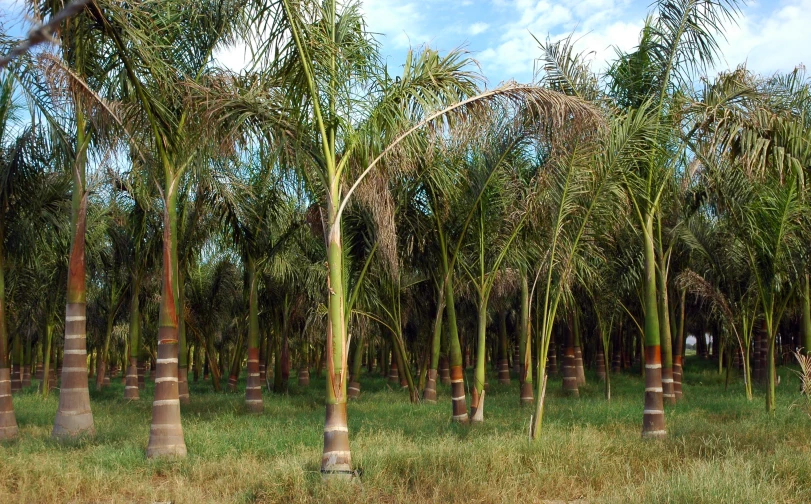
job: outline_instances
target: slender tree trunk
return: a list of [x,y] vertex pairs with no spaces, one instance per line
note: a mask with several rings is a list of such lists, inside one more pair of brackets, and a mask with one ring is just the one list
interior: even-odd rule
[[444,296],[441,287],[437,295],[438,303],[437,313],[434,321],[433,334],[431,345],[430,363],[427,375],[427,382],[423,394],[423,400],[428,403],[436,403],[437,395],[437,373],[440,362],[441,345],[442,335],[442,322],[445,306]]
[[520,369],[519,381],[521,385],[519,395],[521,405],[531,404],[534,400],[533,391],[533,381],[532,358],[530,328],[529,305],[529,290],[527,273],[522,271],[520,292],[519,339],[519,357],[520,361],[519,365]]
[[802,307],[802,350],[805,355],[811,354],[811,281],[807,272],[804,276],[803,286]]
[[177,267],[177,285],[175,289],[177,293],[178,305],[178,388],[179,400],[181,404],[190,404],[190,399],[188,381],[188,357],[186,331],[185,316],[185,282],[184,273]]
[[510,383],[510,372],[508,358],[508,347],[506,321],[506,310],[501,310],[499,313],[499,383],[509,385]]
[[351,475],[351,455],[347,419],[347,395],[346,370],[348,354],[345,315],[342,234],[340,218],[336,216],[340,198],[339,180],[335,178],[331,182],[329,213],[328,254],[328,321],[325,352],[327,367],[324,436],[321,464],[321,472],[325,475]]
[[126,374],[126,380],[124,398],[131,400],[139,400],[138,367],[138,357],[141,345],[140,338],[140,303],[139,299],[140,285],[140,278],[134,278],[132,283],[131,294],[130,326],[129,359],[129,364]]
[[653,230],[653,214],[646,216],[644,235],[644,263],[645,271],[644,286],[645,318],[645,361],[644,365],[645,373],[645,404],[643,414],[642,437],[658,438],[667,436],[663,406],[662,370],[658,310],[658,304],[656,270]]
[[480,297],[478,311],[477,336],[476,358],[473,385],[471,395],[471,417],[472,421],[477,422],[483,421],[483,415],[486,375],[486,365],[485,361],[486,355],[486,333],[487,311],[487,301],[482,294]]
[[586,380],[584,370],[584,366],[582,352],[582,336],[580,324],[580,314],[576,312],[572,316],[572,327],[574,334],[574,352],[575,358],[574,362],[575,366],[577,382],[578,387],[586,385]]
[[673,375],[673,366],[671,329],[669,315],[669,308],[668,291],[666,282],[664,258],[662,259],[658,273],[659,284],[658,309],[660,332],[662,363],[662,371],[663,402],[671,405],[676,403],[676,399]]
[[258,296],[258,281],[256,271],[256,264],[253,257],[248,256],[247,261],[249,289],[249,314],[248,343],[248,371],[245,402],[247,412],[258,413],[263,412],[264,407],[260,377],[259,362],[260,358],[259,339]]
[[82,193],[83,181],[74,180],[73,209],[73,241],[69,261],[64,346],[64,358],[61,376],[61,385],[59,403],[52,433],[52,437],[56,439],[70,438],[85,434],[92,435],[95,431],[93,417],[90,406],[88,383],[86,342],[86,296],[85,263],[85,237],[87,197]]
[[348,386],[348,397],[357,399],[360,395],[361,389],[361,385],[359,381],[362,367],[363,349],[363,339],[359,337],[356,341],[352,340],[351,344],[354,345],[354,350],[352,362],[352,369]]
[[302,353],[300,361],[300,365],[298,375],[298,387],[308,387],[310,382],[309,363],[309,343],[305,342],[302,348]]
[[686,296],[686,289],[681,289],[681,296],[679,306],[679,314],[674,348],[673,353],[673,381],[675,397],[677,401],[683,398],[683,388],[682,384],[683,378],[683,360],[684,348],[685,326]]
[[114,305],[115,301],[114,296],[111,295],[109,312],[107,315],[107,322],[103,347],[100,355],[98,359],[98,369],[96,377],[96,390],[100,390],[109,383],[105,383],[105,379],[109,380],[107,373],[109,354],[109,346],[112,335],[115,317],[115,309]]
[[457,325],[452,277],[448,264],[446,251],[443,243],[442,250],[443,273],[447,278],[445,285],[445,294],[450,352],[450,370],[452,405],[452,420],[457,422],[464,423],[468,421],[466,398],[464,383],[463,360]]
[[566,394],[575,397],[579,397],[579,393],[577,373],[576,362],[575,339],[575,331],[572,330],[573,320],[574,319],[570,318],[571,323],[565,327],[567,334],[567,343],[564,356],[563,389]]
[[177,261],[176,239],[177,233],[176,197],[170,186],[166,192],[166,207],[163,238],[163,272],[159,322],[158,345],[156,364],[157,368],[150,434],[147,450],[147,458],[156,458],[170,456],[185,457],[187,452],[182,428],[179,396],[178,377],[178,317],[176,309],[176,290],[175,286]]
[[0,220],[0,441],[15,439],[18,433],[18,428],[12,402],[11,389],[11,370],[8,359],[8,338],[6,324],[5,282],[4,284],[5,270],[4,229],[4,222]]

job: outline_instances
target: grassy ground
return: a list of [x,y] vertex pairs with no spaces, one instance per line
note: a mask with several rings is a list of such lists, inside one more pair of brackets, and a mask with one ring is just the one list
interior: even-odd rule
[[668,440],[644,441],[640,438],[643,382],[636,376],[613,376],[612,402],[604,401],[602,385],[591,375],[578,400],[561,396],[559,379],[551,381],[542,438],[534,444],[527,440],[530,410],[518,406],[518,386],[492,384],[485,405],[485,424],[469,427],[451,424],[449,388],[441,387],[438,405],[410,406],[405,392],[389,390],[382,378],[364,376],[362,398],[349,406],[349,422],[353,463],[363,474],[356,482],[323,484],[319,472],[323,419],[323,380],[313,379],[310,389],[292,387],[288,396],[265,395],[265,414],[254,416],[243,413],[241,394],[214,394],[206,383],[192,384],[192,405],[183,407],[183,423],[189,456],[185,460],[149,461],[144,458],[150,421],[151,387],[138,402],[125,403],[120,382],[91,397],[97,432],[96,437],[61,446],[49,438],[57,403],[56,395],[44,401],[31,391],[15,396],[14,404],[20,429],[19,441],[0,446],[0,502],[140,502],[171,501],[179,503],[226,502],[541,502],[549,500],[600,502],[682,502],[686,503],[811,502],[811,421],[798,409],[788,409],[797,396],[799,383],[790,370],[781,368],[777,415],[772,419],[765,413],[762,394],[749,404],[738,380],[725,393],[722,379],[709,364],[691,358],[687,365],[684,402],[667,409]]

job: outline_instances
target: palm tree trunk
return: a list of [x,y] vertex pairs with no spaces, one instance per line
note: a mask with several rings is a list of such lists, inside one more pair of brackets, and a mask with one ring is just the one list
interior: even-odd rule
[[448,268],[446,253],[443,249],[443,273],[448,279],[445,283],[445,295],[450,345],[450,369],[452,404],[452,420],[462,423],[466,423],[468,419],[464,382],[463,361],[457,326],[454,295],[451,277]]
[[477,337],[476,358],[471,399],[471,419],[474,421],[483,421],[483,417],[484,397],[485,393],[484,388],[486,380],[486,362],[486,334],[487,312],[487,300],[480,294],[478,310]]
[[580,314],[576,312],[572,315],[572,327],[574,334],[574,352],[575,358],[574,362],[575,366],[577,382],[578,387],[586,385],[582,352],[582,337],[580,323]]
[[436,403],[437,395],[437,382],[438,370],[440,359],[442,335],[442,321],[444,313],[445,304],[441,287],[437,294],[438,302],[437,314],[434,321],[433,336],[431,346],[430,363],[427,374],[427,382],[423,394],[423,400],[428,403]]
[[96,390],[101,390],[105,385],[105,377],[107,377],[107,366],[110,340],[112,336],[114,321],[114,308],[112,304],[114,301],[111,296],[110,300],[111,304],[107,316],[107,322],[103,347],[98,358],[96,378]]
[[676,336],[674,343],[673,356],[673,381],[675,397],[677,401],[683,398],[683,389],[682,385],[683,377],[683,357],[684,347],[686,299],[686,288],[681,289],[681,297],[679,307],[679,312]]
[[126,381],[124,394],[124,398],[130,400],[139,400],[138,367],[138,358],[141,344],[140,337],[140,305],[139,301],[140,283],[140,278],[135,278],[132,283],[130,321],[129,361],[129,365],[126,372]]
[[499,315],[499,379],[499,383],[509,385],[510,383],[510,374],[508,354],[507,327],[506,329],[506,310],[500,310]]
[[93,417],[90,406],[88,384],[86,338],[86,290],[85,267],[85,237],[87,200],[83,190],[83,181],[74,179],[73,210],[73,239],[69,262],[63,362],[59,403],[51,436],[57,439],[71,438],[84,434],[92,435],[95,431]]
[[254,258],[250,256],[247,259],[249,290],[249,318],[248,341],[248,372],[245,401],[247,411],[254,413],[261,413],[263,409],[262,385],[260,379],[259,360],[260,356],[259,341],[258,300],[258,281],[256,271],[256,264]]
[[185,318],[185,281],[183,272],[178,267],[177,276],[177,284],[176,289],[178,301],[178,309],[179,313],[178,318],[178,383],[179,399],[181,404],[188,404],[190,400],[188,382],[188,357]]
[[520,404],[531,404],[534,400],[532,382],[533,384],[533,372],[532,368],[530,327],[529,308],[529,289],[527,273],[522,271],[520,294],[520,310],[519,345],[520,373],[519,377],[520,387]]
[[328,244],[328,321],[325,352],[327,368],[326,385],[325,418],[321,467],[321,474],[332,476],[351,474],[351,456],[348,431],[346,382],[347,346],[345,314],[342,237],[341,222],[335,215],[338,207],[340,191],[337,186],[338,181],[334,180],[330,196]]
[[564,356],[563,389],[566,394],[575,397],[579,397],[578,379],[577,374],[575,344],[575,331],[571,328],[574,319],[570,318],[570,324],[565,327],[567,334],[567,342]]
[[802,303],[802,344],[803,352],[807,355],[811,354],[811,281],[807,272],[804,276]]
[[167,197],[163,239],[163,275],[159,322],[158,345],[156,364],[157,368],[150,434],[147,450],[147,458],[171,456],[185,457],[187,452],[182,428],[178,384],[178,318],[176,308],[176,293],[175,289],[176,271],[176,238],[177,234],[176,195],[170,187],[166,192]]
[[357,341],[353,341],[354,348],[352,364],[352,370],[350,376],[350,381],[348,385],[348,398],[358,398],[361,391],[361,386],[359,379],[362,367],[363,353],[363,340],[360,336]]
[[11,395],[11,370],[9,365],[7,348],[8,340],[6,324],[6,309],[4,276],[5,272],[4,237],[4,225],[0,220],[0,441],[10,440],[16,438],[18,431]]
[[644,265],[645,271],[644,286],[645,318],[645,361],[644,365],[645,375],[645,404],[643,414],[643,421],[642,436],[657,438],[666,436],[663,400],[661,353],[659,327],[657,285],[653,230],[653,213],[646,217],[643,236],[644,244]]

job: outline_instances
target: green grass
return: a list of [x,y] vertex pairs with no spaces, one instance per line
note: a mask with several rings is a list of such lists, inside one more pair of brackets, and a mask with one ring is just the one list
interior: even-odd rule
[[18,441],[0,446],[0,502],[278,502],[531,502],[580,499],[590,502],[626,503],[811,502],[811,420],[790,404],[798,398],[799,385],[791,370],[781,367],[776,417],[766,415],[762,393],[749,404],[738,380],[727,391],[713,366],[690,357],[686,369],[685,400],[667,411],[668,440],[647,442],[640,438],[643,384],[639,376],[613,376],[612,402],[606,404],[601,383],[591,374],[579,400],[563,397],[559,378],[550,381],[542,439],[532,444],[527,438],[531,409],[518,406],[518,385],[501,386],[493,382],[485,404],[485,424],[468,427],[450,423],[450,388],[440,387],[438,405],[410,406],[405,392],[389,390],[382,378],[364,375],[362,398],[349,405],[349,423],[353,465],[363,473],[357,481],[323,484],[319,473],[323,420],[324,380],[314,379],[307,390],[292,386],[288,396],[266,394],[264,415],[244,414],[241,394],[215,394],[206,383],[192,384],[192,405],[183,407],[183,423],[189,456],[183,460],[146,461],[144,454],[148,438],[151,402],[151,387],[138,402],[124,402],[121,382],[91,396],[97,434],[92,438],[61,445],[49,439],[58,396],[44,400],[27,390],[13,398],[21,433]]

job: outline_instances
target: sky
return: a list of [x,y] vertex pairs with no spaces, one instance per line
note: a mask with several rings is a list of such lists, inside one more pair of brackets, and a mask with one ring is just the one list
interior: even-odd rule
[[[533,35],[542,41],[549,37],[554,41],[573,33],[577,50],[588,52],[594,69],[603,70],[616,53],[614,49],[631,50],[636,45],[646,15],[650,9],[649,1],[611,0],[363,0],[362,7],[370,30],[377,35],[392,72],[404,61],[407,49],[427,45],[442,52],[461,47],[477,60],[491,87],[510,79],[525,82],[531,80],[536,58],[541,54]],[[724,58],[709,73],[735,67],[745,61],[751,70],[766,74],[791,71],[798,65],[811,62],[811,0],[758,0],[744,4],[736,21],[726,26],[726,39],[720,41]],[[6,29],[16,24],[20,26],[21,0],[0,0],[0,21],[5,20]],[[222,63],[236,69],[244,65],[244,49],[231,48],[220,51],[217,56]]]
[[[556,40],[573,33],[577,51],[588,51],[594,70],[601,70],[616,54],[615,47],[629,51],[636,46],[650,4],[646,1],[608,0],[364,0],[363,7],[370,30],[380,34],[384,52],[391,67],[402,61],[408,48],[426,44],[441,51],[462,47],[471,52],[480,65],[491,86],[510,79],[525,82],[532,78],[535,59],[541,54],[533,37]],[[744,5],[737,20],[726,27],[726,39],[720,42],[724,57],[711,72],[735,67],[744,62],[754,71],[767,74],[790,71],[802,63],[811,63],[811,0],[761,1]]]

